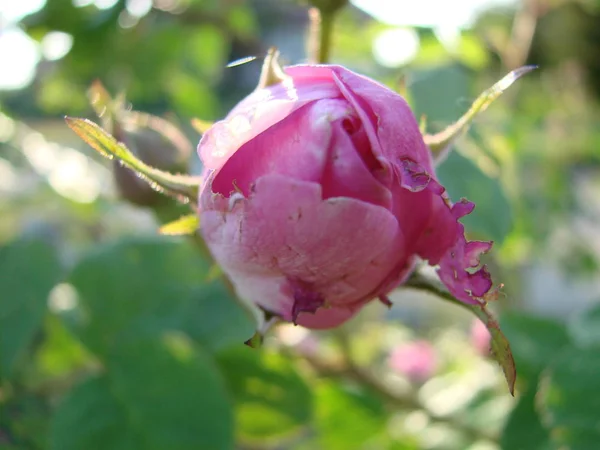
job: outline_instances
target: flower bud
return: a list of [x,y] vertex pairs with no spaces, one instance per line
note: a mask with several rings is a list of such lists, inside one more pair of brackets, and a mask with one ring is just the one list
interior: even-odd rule
[[419,259],[426,260],[432,265],[439,265],[438,273],[452,294],[462,302],[478,304],[493,286],[486,267],[479,267],[479,255],[491,248],[490,242],[467,242],[459,219],[472,211],[475,206],[464,199],[453,205],[436,177],[431,153],[424,141],[413,113],[401,96],[374,81],[335,65],[301,65],[286,68],[283,81],[257,89],[233,109],[225,119],[214,124],[202,137],[197,149],[205,166],[205,178],[199,198],[200,219],[206,244],[242,298],[285,320],[311,328],[332,328],[346,321],[373,299],[382,299],[408,277]]

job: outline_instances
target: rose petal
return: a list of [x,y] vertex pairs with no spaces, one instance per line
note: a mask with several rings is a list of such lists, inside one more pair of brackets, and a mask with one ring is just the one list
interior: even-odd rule
[[313,101],[330,98],[340,98],[339,90],[330,78],[324,77],[320,80],[313,80],[302,77],[294,79],[253,92],[235,107],[224,120],[215,123],[202,137],[198,146],[198,150],[204,165],[209,168],[214,169],[221,167],[236,151],[239,147],[278,122],[286,118],[295,111]]
[[402,97],[388,88],[370,79],[357,74],[341,66],[332,66],[335,80],[346,99],[353,104],[364,123],[372,123],[376,126],[373,132],[380,144],[381,155],[393,164],[397,164],[402,158],[410,158],[426,169],[429,173],[433,173],[433,164],[431,154],[424,142],[417,122],[409,106]]
[[268,175],[259,179],[251,197],[237,199],[231,208],[217,195],[203,194],[202,232],[211,251],[233,282],[240,296],[252,301],[290,321],[294,299],[293,285],[300,281],[324,298],[327,305],[338,307],[353,305],[371,299],[370,295],[388,276],[389,269],[405,259],[402,235],[392,214],[384,208],[349,198],[334,198],[322,200],[319,184],[294,180],[278,175]]
[[[391,206],[391,193],[377,181],[366,166],[353,139],[363,131],[359,129],[351,136],[344,128],[343,123],[356,118],[354,111],[346,101],[341,99],[317,101],[306,105],[245,144],[233,155],[216,175],[212,185],[212,190],[227,196],[232,192],[238,191],[248,196],[254,181],[267,173],[285,175],[297,180],[321,182],[323,198],[342,196],[354,198],[385,207]],[[369,145],[359,140],[358,145]]]

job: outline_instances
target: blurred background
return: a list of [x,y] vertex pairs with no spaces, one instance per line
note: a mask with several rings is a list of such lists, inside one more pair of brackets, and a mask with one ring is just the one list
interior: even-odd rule
[[[488,356],[488,334],[467,311],[416,291],[400,290],[392,296],[392,310],[375,304],[339,331],[314,333],[294,326],[280,326],[266,339],[264,351],[253,351],[240,344],[251,335],[252,323],[219,282],[194,274],[208,272],[208,263],[183,240],[156,238],[158,225],[181,214],[181,205],[152,191],[122,167],[101,158],[64,125],[64,115],[89,118],[101,124],[145,161],[168,170],[201,171],[195,148],[201,134],[189,122],[194,118],[214,122],[256,87],[263,56],[271,45],[278,47],[286,64],[305,62],[309,24],[307,3],[283,0],[0,0],[0,421],[0,449],[396,449],[596,449],[600,440],[600,388],[596,382],[600,367],[600,4],[597,0],[419,0],[353,0],[336,16],[331,60],[372,77],[406,95],[417,117],[426,115],[428,132],[439,131],[459,118],[480,93],[510,71],[527,63],[540,66],[507,90],[472,126],[437,172],[453,199],[466,197],[478,206],[464,221],[472,239],[494,240],[496,246],[486,261],[506,294],[494,307],[514,352],[519,374],[516,399],[509,395],[499,367]],[[110,94],[124,105],[126,119],[98,118],[89,98]]]

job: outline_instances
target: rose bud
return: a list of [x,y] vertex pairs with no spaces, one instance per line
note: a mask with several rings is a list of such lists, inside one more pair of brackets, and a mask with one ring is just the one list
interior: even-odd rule
[[403,375],[413,382],[418,383],[422,383],[426,381],[435,373],[437,366],[437,356],[434,348],[428,341],[416,341],[396,347],[390,354],[388,360],[388,364],[390,368],[399,374]]
[[210,251],[232,282],[240,297],[285,320],[311,328],[332,328],[348,320],[369,301],[378,298],[387,303],[386,294],[405,281],[419,258],[439,267],[440,278],[455,297],[467,303],[478,303],[492,287],[491,279],[485,267],[479,269],[479,254],[490,250],[491,242],[466,242],[460,219],[475,207],[464,199],[453,205],[435,175],[431,152],[425,144],[414,116],[406,102],[401,96],[374,81],[335,65],[286,67],[280,79],[256,90],[234,108],[224,120],[214,124],[201,139],[198,150],[205,167],[205,177],[199,199],[201,230]]

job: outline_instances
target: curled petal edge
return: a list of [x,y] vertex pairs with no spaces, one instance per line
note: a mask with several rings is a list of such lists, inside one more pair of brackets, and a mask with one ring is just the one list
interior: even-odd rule
[[412,192],[419,192],[427,189],[431,194],[440,196],[443,200],[450,213],[449,221],[456,221],[456,238],[454,242],[442,256],[439,261],[438,275],[448,289],[458,300],[470,304],[480,304],[497,297],[497,290],[492,290],[493,283],[490,274],[485,265],[480,267],[480,257],[492,248],[492,241],[466,241],[464,226],[458,220],[474,211],[475,204],[463,198],[453,206],[445,193],[445,189],[423,166],[408,158],[403,158],[399,167],[402,187]]
[[[453,295],[459,300],[471,304],[478,304],[486,302],[493,293],[490,293],[493,284],[490,273],[485,265],[480,267],[480,257],[491,249],[493,244],[491,241],[467,241],[464,232],[464,227],[461,223],[457,222],[457,239],[452,247],[444,254],[439,263],[438,273],[442,281]],[[457,221],[471,212],[476,205],[464,199],[452,206],[451,213]]]

